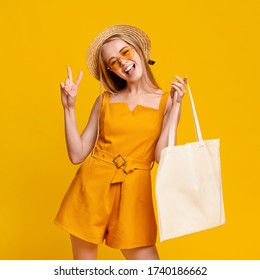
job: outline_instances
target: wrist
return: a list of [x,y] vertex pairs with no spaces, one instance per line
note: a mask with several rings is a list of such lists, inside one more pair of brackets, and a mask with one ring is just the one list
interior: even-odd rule
[[182,102],[177,102],[176,100],[174,101],[173,101],[171,106],[171,110],[180,109],[182,105]]
[[64,107],[64,113],[67,113],[72,114],[70,113],[75,113],[75,107]]

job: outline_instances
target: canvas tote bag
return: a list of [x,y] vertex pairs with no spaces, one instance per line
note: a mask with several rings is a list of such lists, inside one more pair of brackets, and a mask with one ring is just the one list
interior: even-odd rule
[[219,139],[209,140],[203,140],[189,84],[187,86],[191,103],[197,138],[197,142],[190,143],[175,146],[175,133],[173,121],[170,126],[168,146],[162,150],[156,176],[156,188],[155,192],[156,196],[160,239],[162,241],[219,226],[225,223],[225,218],[222,191],[222,184],[220,160],[220,143]]

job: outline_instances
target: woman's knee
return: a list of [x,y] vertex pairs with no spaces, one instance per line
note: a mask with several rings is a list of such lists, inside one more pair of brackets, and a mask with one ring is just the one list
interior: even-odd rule
[[157,249],[155,245],[151,245],[153,246],[140,247],[131,249],[121,249],[121,251],[124,256],[127,260],[159,260],[159,255]]
[[73,259],[76,260],[85,260],[83,259],[93,260],[97,258],[98,245],[90,242],[85,241],[75,236],[71,235],[71,240],[73,255]]

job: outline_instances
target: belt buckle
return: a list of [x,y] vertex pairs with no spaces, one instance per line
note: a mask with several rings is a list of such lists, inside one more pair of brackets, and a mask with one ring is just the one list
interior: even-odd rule
[[[118,156],[114,158],[112,162],[113,162],[118,169],[122,167],[126,164],[126,160],[123,158],[124,157],[119,154]],[[123,161],[124,162],[120,165],[116,162],[117,160],[118,159],[121,158]]]

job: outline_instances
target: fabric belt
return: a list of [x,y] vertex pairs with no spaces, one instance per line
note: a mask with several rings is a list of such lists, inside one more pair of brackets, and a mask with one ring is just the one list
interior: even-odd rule
[[95,158],[110,164],[115,167],[116,171],[111,181],[111,183],[115,183],[122,182],[127,174],[135,170],[136,169],[142,170],[146,170],[150,171],[153,167],[154,162],[149,161],[145,160],[136,159],[131,157],[126,157],[119,154],[115,156],[106,151],[97,149],[94,149],[92,156]]

